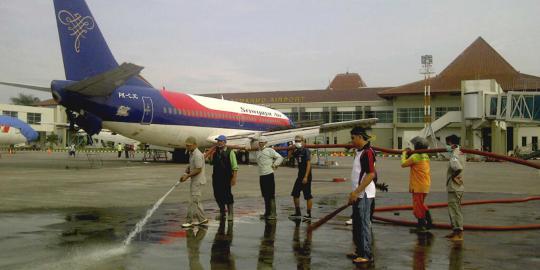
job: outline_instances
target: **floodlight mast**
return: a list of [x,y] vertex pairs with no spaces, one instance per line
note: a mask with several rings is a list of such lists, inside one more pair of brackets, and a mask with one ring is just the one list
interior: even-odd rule
[[431,100],[430,81],[430,77],[433,73],[432,69],[433,59],[432,55],[422,55],[421,58],[422,69],[421,69],[420,73],[424,75],[424,128],[428,128],[431,123]]

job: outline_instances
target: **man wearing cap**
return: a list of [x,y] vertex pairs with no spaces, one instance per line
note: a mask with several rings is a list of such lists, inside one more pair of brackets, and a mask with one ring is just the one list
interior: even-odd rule
[[212,156],[211,163],[213,166],[212,182],[215,199],[219,207],[220,213],[217,219],[221,220],[225,218],[225,206],[227,206],[227,212],[228,214],[227,221],[233,221],[233,207],[234,199],[230,188],[235,185],[237,176],[238,167],[235,152],[226,147],[226,135],[221,135],[216,138],[217,143],[215,152]]
[[[414,215],[417,219],[417,229],[410,232],[425,233],[427,229],[432,228],[432,220],[431,215],[427,206],[425,203],[425,199],[429,191],[431,183],[430,166],[430,161],[429,156],[425,153],[415,153],[409,156],[407,152],[411,149],[406,149],[402,152],[401,161],[401,168],[410,167],[409,186],[409,192],[412,193],[413,207],[413,211]],[[412,139],[411,142],[414,146],[414,150],[421,150],[428,149],[429,145],[428,141],[424,138],[417,136]]]
[[295,152],[294,150],[293,155],[298,165],[298,174],[292,190],[291,195],[293,199],[295,207],[295,213],[289,217],[295,219],[301,219],[302,217],[300,209],[300,204],[299,199],[301,191],[302,192],[306,201],[307,209],[307,213],[304,217],[304,219],[311,219],[312,200],[311,187],[312,178],[311,167],[311,161],[310,163],[311,155],[310,150],[304,147],[304,137],[298,134],[295,138]]
[[352,259],[354,263],[367,263],[373,261],[371,231],[371,218],[372,207],[376,193],[375,179],[376,175],[375,166],[375,153],[371,147],[369,141],[370,137],[364,128],[356,127],[350,131],[351,136],[351,140],[357,150],[352,168],[351,179],[353,191],[349,195],[349,202],[353,207],[352,221],[353,229],[353,239],[356,249],[353,253],[346,255]]
[[185,142],[186,148],[189,152],[190,156],[189,161],[189,165],[186,169],[184,175],[180,178],[180,182],[184,182],[191,178],[190,191],[191,196],[187,214],[187,222],[181,225],[184,227],[190,227],[194,225],[199,225],[207,223],[208,221],[205,216],[203,206],[200,201],[201,195],[201,186],[206,184],[205,171],[205,165],[204,156],[201,151],[197,147],[197,143],[195,137],[189,136]]
[[256,156],[259,170],[259,176],[261,193],[263,197],[265,205],[265,211],[263,215],[261,215],[261,219],[265,219],[272,220],[276,219],[275,185],[274,172],[283,160],[283,157],[273,149],[265,146],[268,141],[264,136],[258,139],[259,149]]

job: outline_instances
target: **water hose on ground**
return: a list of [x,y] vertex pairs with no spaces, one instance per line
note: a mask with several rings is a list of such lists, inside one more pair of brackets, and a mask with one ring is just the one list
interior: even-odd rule
[[[493,231],[531,230],[536,229],[540,229],[540,224],[527,224],[523,225],[496,226],[488,225],[464,225],[464,230]],[[520,203],[535,200],[540,200],[540,196],[535,196],[531,197],[506,199],[483,200],[471,201],[462,202],[461,206],[486,204],[515,203]],[[309,234],[324,224],[349,206],[348,204],[340,207],[331,213],[325,216],[316,222],[310,225],[307,230]],[[396,225],[409,226],[417,226],[416,222],[390,218],[382,217],[374,215],[372,219],[379,221],[391,223]],[[374,213],[381,212],[411,210],[413,205],[399,205],[397,206],[391,206],[376,208]],[[432,227],[442,229],[452,229],[451,224],[434,223]],[[448,207],[447,203],[428,204],[428,209]]]
[[[526,224],[524,225],[496,226],[486,225],[464,225],[464,230],[496,231],[525,230],[540,229],[540,224]],[[520,203],[535,200],[540,200],[540,196],[536,196],[532,197],[519,198],[505,199],[483,200],[461,202],[462,206],[470,205],[512,203]],[[376,220],[404,226],[417,226],[416,222],[390,218],[382,217],[374,215],[372,219]],[[411,210],[413,205],[401,205],[399,206],[391,206],[376,208],[374,213],[381,212],[397,211],[406,210]],[[450,224],[433,223],[434,228],[447,229],[453,229]],[[428,204],[428,208],[439,208],[448,207],[447,203]]]
[[[463,153],[479,155],[494,158],[494,159],[507,161],[537,169],[540,169],[540,163],[535,163],[517,158],[477,150],[460,148]],[[525,225],[499,226],[471,225],[465,225],[463,229],[470,230],[502,231],[513,230],[521,230],[540,229],[540,224],[527,224]],[[540,200],[540,197],[527,197],[519,199],[505,199],[463,202],[462,205],[486,204],[495,203],[513,203],[524,202],[532,200]],[[315,223],[309,226],[308,232],[309,234],[349,206],[344,205]],[[381,221],[388,222],[399,225],[410,226],[416,226],[416,222],[407,221],[398,219],[386,218],[378,216],[373,216],[373,219]],[[352,148],[355,146],[348,144],[327,144],[323,145],[305,145],[306,148]],[[376,208],[375,212],[406,210],[412,209],[412,206],[408,205],[404,206],[393,206],[380,208]],[[435,149],[413,150],[407,152],[409,155],[415,153],[430,153],[447,152],[446,148],[433,148]],[[401,154],[403,150],[385,148],[373,146],[372,148],[377,151],[393,154]],[[433,208],[447,207],[448,203],[440,203],[438,204],[428,205],[428,207]],[[447,224],[434,224],[434,228],[440,228],[451,229],[451,225]],[[284,150],[291,149],[291,147],[279,147],[275,149]]]

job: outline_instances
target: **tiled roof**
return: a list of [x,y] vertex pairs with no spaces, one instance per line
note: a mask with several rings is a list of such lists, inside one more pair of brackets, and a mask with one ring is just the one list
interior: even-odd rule
[[33,106],[46,107],[55,106],[59,104],[53,99],[46,99],[48,100],[43,100],[32,104]]
[[[495,79],[505,91],[514,90],[521,90],[540,89],[540,77],[520,73],[513,67],[480,36],[438,75],[430,79],[431,93],[435,95],[442,93],[459,93],[461,88],[461,80],[490,79]],[[418,81],[381,91],[379,94],[384,97],[415,94],[423,94],[424,88],[424,79]]]
[[342,74],[337,74],[329,85],[328,88],[330,90],[345,90],[358,89],[367,86],[360,76],[356,73],[351,73],[347,72]]

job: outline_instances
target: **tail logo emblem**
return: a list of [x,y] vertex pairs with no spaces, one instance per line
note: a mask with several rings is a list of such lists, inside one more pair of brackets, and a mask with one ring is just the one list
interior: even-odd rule
[[58,20],[64,25],[66,25],[68,30],[71,31],[70,36],[73,36],[75,38],[74,47],[75,50],[78,54],[80,51],[80,46],[81,38],[86,38],[85,34],[94,29],[95,25],[94,19],[92,17],[88,16],[83,17],[78,13],[73,14],[66,10],[62,10],[58,12]]

